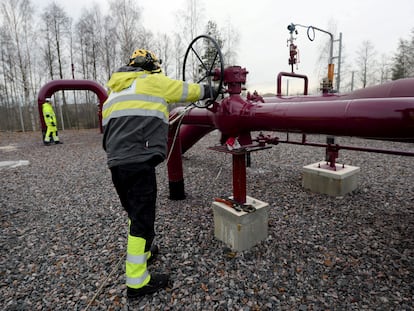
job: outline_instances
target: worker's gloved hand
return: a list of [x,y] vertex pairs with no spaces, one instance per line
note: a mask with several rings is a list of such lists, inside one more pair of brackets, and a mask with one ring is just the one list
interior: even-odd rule
[[206,99],[211,98],[211,99],[217,97],[218,93],[214,88],[209,86],[210,85],[205,84],[204,87],[204,97],[200,99],[202,100]]
[[54,122],[51,122],[52,127],[53,126],[56,126]]

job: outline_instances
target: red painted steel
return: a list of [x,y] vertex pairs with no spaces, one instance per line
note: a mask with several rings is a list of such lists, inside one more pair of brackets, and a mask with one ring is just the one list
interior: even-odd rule
[[[182,152],[181,143],[181,138],[176,131],[177,131],[177,125],[171,127],[168,137],[168,148],[169,152],[167,161],[169,181],[172,182],[177,182],[183,180],[183,174],[181,152]],[[170,159],[174,159],[174,165],[169,165]]]
[[[219,129],[223,136],[244,137],[248,133],[255,131],[282,131],[306,134],[321,134],[337,136],[349,136],[387,140],[406,141],[414,141],[414,78],[403,79],[376,86],[358,90],[348,94],[324,94],[316,96],[286,96],[264,97],[264,103],[249,100],[244,98],[240,95],[247,71],[239,67],[231,67],[224,75],[225,79],[224,83],[230,96],[217,103],[210,109],[195,108],[187,112],[182,120],[182,125],[179,133],[181,140],[183,153],[189,149],[206,134],[215,129]],[[233,195],[243,202],[245,185],[238,183]],[[233,159],[234,168],[233,179],[237,180],[243,172],[239,161]],[[167,166],[174,166],[179,160],[172,156]],[[179,113],[183,108],[177,108],[172,114]],[[175,153],[177,157],[181,157],[181,153]]]
[[281,96],[282,94],[282,77],[290,77],[302,79],[304,80],[304,88],[303,95],[308,95],[308,77],[305,75],[297,74],[293,72],[289,73],[290,72],[280,72],[277,77],[277,96]]
[[243,152],[242,154],[232,154],[233,180],[233,196],[234,200],[240,203],[246,203],[246,156]]
[[298,98],[293,101],[288,100],[270,99],[265,98],[265,104],[248,104],[240,98],[229,97],[222,101],[213,120],[216,127],[225,134],[236,136],[245,131],[285,131],[310,134],[322,134],[340,136],[349,136],[384,139],[412,139],[414,135],[414,98],[405,97],[399,98],[375,98],[343,99],[339,97],[323,97],[312,101],[308,99],[305,101]]
[[181,141],[181,149],[182,153],[184,153],[188,150],[203,137],[215,129],[214,125],[208,126],[201,126],[184,124],[180,128],[179,132],[179,136]]
[[41,127],[42,131],[46,131],[46,126],[44,121],[42,109],[42,105],[45,101],[45,99],[50,97],[56,92],[62,90],[88,90],[94,92],[97,96],[99,100],[98,114],[101,134],[102,132],[102,106],[108,96],[106,91],[101,85],[94,81],[90,80],[52,80],[43,86],[40,90],[38,94],[38,107]]
[[264,98],[265,103],[252,102],[243,98],[239,94],[234,94],[222,100],[217,106],[214,113],[206,109],[196,108],[187,112],[183,119],[182,123],[200,126],[213,126],[226,135],[237,136],[244,132],[257,131],[285,131],[310,134],[322,134],[340,136],[349,136],[390,140],[414,140],[414,79],[403,79],[378,86],[357,91],[353,93],[342,95],[329,94],[321,96],[268,97]]

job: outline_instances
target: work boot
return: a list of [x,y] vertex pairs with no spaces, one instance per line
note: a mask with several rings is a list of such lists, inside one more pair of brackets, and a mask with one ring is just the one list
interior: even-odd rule
[[59,141],[55,141],[55,144],[63,144],[63,143]]
[[46,146],[50,146],[50,142],[44,142],[45,147]]
[[147,264],[152,264],[157,258],[159,253],[159,249],[157,245],[153,244],[154,245],[151,245],[150,249],[151,255],[147,260]]
[[169,276],[166,274],[152,274],[149,283],[146,285],[140,288],[136,289],[128,287],[127,288],[127,297],[131,299],[137,298],[145,295],[154,293],[161,289],[166,288],[169,284]]

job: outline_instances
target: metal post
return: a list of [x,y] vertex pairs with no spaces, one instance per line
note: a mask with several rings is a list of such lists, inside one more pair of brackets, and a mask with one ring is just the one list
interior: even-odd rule
[[246,156],[245,152],[240,154],[232,154],[233,170],[233,192],[234,200],[240,203],[246,203],[246,167],[245,160]]
[[295,26],[299,26],[307,28],[308,36],[308,37],[312,42],[314,39],[314,37],[311,39],[309,32],[311,29],[314,33],[314,29],[325,33],[329,35],[330,37],[330,46],[329,55],[328,74],[329,86],[329,90],[332,91],[333,87],[334,66],[333,61],[334,57],[333,56],[333,47],[334,39],[333,34],[327,31],[314,26],[306,26],[298,24],[293,24],[293,23],[287,27],[292,33],[292,28],[294,31],[295,27]]
[[342,34],[340,31],[339,36],[339,40],[336,40],[339,42],[338,55],[338,60],[337,75],[336,86],[336,90],[338,93],[340,89],[341,71],[341,67],[342,43]]
[[289,96],[289,79],[286,79],[286,86],[287,92],[286,90],[286,95]]
[[352,71],[351,78],[351,91],[355,90],[354,89],[354,79],[355,71]]
[[[61,121],[62,130],[65,130],[65,128],[63,114],[63,102],[61,106],[58,102],[57,104],[55,99],[54,103],[55,101],[55,106],[56,108],[56,104],[59,109],[60,107]],[[56,100],[56,97],[55,98]]]

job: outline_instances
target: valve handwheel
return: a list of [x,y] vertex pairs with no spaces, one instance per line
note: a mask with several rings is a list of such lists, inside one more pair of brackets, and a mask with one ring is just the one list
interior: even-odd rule
[[219,46],[215,39],[207,35],[201,35],[192,40],[186,51],[183,64],[183,81],[186,81],[186,76],[188,77],[187,81],[195,83],[200,83],[206,81],[210,89],[215,91],[211,94],[215,94],[213,98],[210,98],[204,101],[199,101],[193,104],[197,107],[202,108],[206,108],[214,103],[222,89],[224,74],[224,68],[223,57]]

